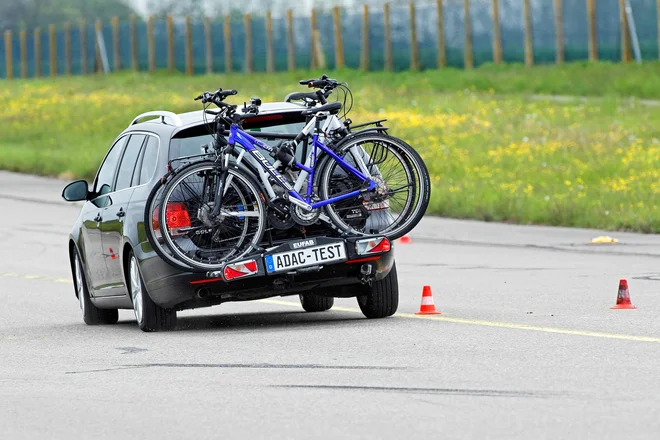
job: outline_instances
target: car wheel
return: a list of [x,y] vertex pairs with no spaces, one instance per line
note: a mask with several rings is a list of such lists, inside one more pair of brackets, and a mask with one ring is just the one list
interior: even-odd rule
[[162,308],[154,303],[149,296],[142,278],[137,258],[130,251],[129,258],[129,280],[131,297],[134,311],[137,322],[140,329],[146,332],[159,331],[165,331],[173,329],[176,325],[177,318],[175,310]]
[[301,304],[303,308],[306,312],[319,312],[326,311],[332,308],[334,304],[334,298],[327,296],[323,296],[311,293],[304,294],[299,294]]
[[96,307],[91,301],[83,268],[78,252],[74,249],[74,263],[73,272],[75,288],[84,322],[88,325],[115,324],[118,320],[118,309],[101,309]]
[[368,318],[384,318],[392,315],[397,311],[399,299],[398,280],[395,263],[388,275],[384,278],[373,283],[371,287],[366,288],[366,294],[357,296],[357,300],[362,313]]

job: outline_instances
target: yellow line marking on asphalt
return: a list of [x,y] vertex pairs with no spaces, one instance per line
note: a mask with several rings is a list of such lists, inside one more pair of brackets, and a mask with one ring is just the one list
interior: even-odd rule
[[[576,330],[559,328],[536,326],[522,324],[451,317],[436,315],[418,315],[411,313],[396,313],[395,316],[408,319],[416,319],[448,322],[462,324],[522,330],[591,337],[646,342],[660,343],[660,337],[652,337],[620,334],[582,330]],[[72,280],[68,279],[42,276],[32,275],[24,275],[13,273],[6,273],[0,272],[0,276],[17,277],[25,279],[36,279],[63,283],[72,284]],[[268,299],[263,299],[259,302],[277,305],[282,305],[292,307],[300,307],[299,303],[284,300]],[[332,310],[354,313],[362,313],[358,308],[351,308],[338,306],[334,306]]]
[[[611,339],[627,340],[632,341],[660,343],[660,338],[656,337],[639,336],[601,332],[537,326],[504,322],[491,321],[451,317],[436,315],[418,315],[411,313],[396,313],[394,316],[409,319],[418,319],[434,321],[439,321],[462,324],[532,331],[561,334],[582,336]],[[265,299],[260,301],[271,304],[300,307],[299,303],[283,300]],[[341,307],[335,306],[332,310],[356,313],[362,313],[358,308]]]
[[70,279],[52,277],[37,275],[11,273],[10,273],[0,272],[0,277],[4,276],[5,277],[15,277],[23,279],[51,281],[54,282],[72,284],[72,280]]

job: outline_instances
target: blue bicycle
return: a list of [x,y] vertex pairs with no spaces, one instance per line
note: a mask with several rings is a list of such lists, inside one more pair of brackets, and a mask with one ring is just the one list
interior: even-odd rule
[[[402,236],[417,224],[426,210],[430,192],[428,173],[419,155],[408,145],[383,133],[373,132],[350,137],[335,144],[321,142],[320,135],[327,141],[327,125],[323,124],[341,109],[342,103],[335,102],[304,109],[309,122],[293,141],[283,141],[277,146],[268,145],[241,128],[242,121],[259,115],[260,100],[254,100],[239,113],[237,106],[225,103],[225,97],[237,94],[235,90],[220,90],[212,93],[206,92],[196,98],[207,104],[215,104],[220,111],[204,110],[214,116],[214,145],[211,159],[194,162],[175,171],[162,190],[159,219],[165,244],[182,263],[199,270],[217,270],[227,261],[234,260],[259,249],[265,230],[269,227],[284,229],[324,222],[340,235],[360,235],[383,234],[392,239]],[[309,155],[300,163],[295,154],[297,144],[311,137]],[[271,156],[270,160],[261,151]]]

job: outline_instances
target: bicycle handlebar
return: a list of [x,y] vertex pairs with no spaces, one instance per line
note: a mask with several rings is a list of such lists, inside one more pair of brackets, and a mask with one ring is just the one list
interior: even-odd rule
[[324,74],[320,78],[316,79],[303,80],[299,81],[299,84],[306,85],[310,88],[317,88],[321,89],[322,88],[327,90],[325,91],[330,91],[339,86],[339,82],[337,80],[329,78],[328,76]]
[[203,103],[211,102],[215,104],[219,107],[228,106],[222,103],[226,97],[238,94],[237,90],[224,90],[224,92],[221,88],[212,93],[205,92],[196,97],[195,100],[199,100],[201,99]]

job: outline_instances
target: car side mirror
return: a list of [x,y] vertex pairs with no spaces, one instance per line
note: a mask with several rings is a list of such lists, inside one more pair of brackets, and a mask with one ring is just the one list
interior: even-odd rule
[[87,200],[88,196],[88,183],[84,180],[79,180],[71,183],[66,186],[63,190],[62,195],[63,199],[70,202],[81,201]]

